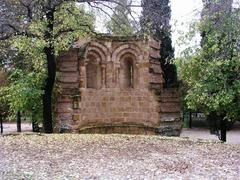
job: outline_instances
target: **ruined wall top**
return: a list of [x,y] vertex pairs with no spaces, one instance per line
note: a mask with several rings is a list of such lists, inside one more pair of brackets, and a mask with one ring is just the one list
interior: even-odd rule
[[101,34],[98,35],[94,37],[89,37],[81,38],[75,42],[72,46],[72,48],[79,48],[83,46],[85,44],[92,42],[114,42],[131,43],[142,43],[146,45],[149,44],[149,46],[150,46],[156,49],[160,50],[160,41],[155,39],[151,36],[137,35],[121,36],[117,35]]

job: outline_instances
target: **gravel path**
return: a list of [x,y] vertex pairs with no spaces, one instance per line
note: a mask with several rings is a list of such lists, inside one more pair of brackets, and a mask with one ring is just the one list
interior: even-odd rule
[[[3,133],[6,134],[13,133],[17,132],[17,127],[16,122],[10,122],[12,123],[6,122],[4,122],[3,125]],[[32,130],[32,124],[28,122],[22,122],[21,124],[21,128],[22,132],[31,132]]]
[[216,142],[211,142],[195,141],[182,138],[165,138],[157,136],[141,136],[119,135],[84,135],[74,134],[30,135],[22,134],[13,136],[0,136],[0,179],[52,179],[56,180],[61,179],[132,179],[219,179],[239,179],[240,175],[240,145],[224,144]]
[[[194,128],[190,129],[184,128],[182,131],[180,136],[183,137],[187,137],[191,139],[197,139],[214,140],[219,141],[219,140],[217,136],[218,135],[210,134],[210,130],[205,128]],[[240,128],[238,127],[231,130],[227,131],[227,142],[225,143],[232,144],[240,144]]]
[[[191,129],[187,128],[183,128],[180,136],[182,137],[191,139],[196,140],[198,139],[211,140],[219,141],[218,137],[215,135],[210,134],[210,130],[205,127],[195,127]],[[227,143],[230,144],[240,144],[240,122],[236,122],[234,126],[230,131],[227,131]],[[16,127],[16,123],[4,123],[3,126],[3,133],[6,134],[12,133],[16,133],[17,129]],[[31,132],[32,130],[32,124],[28,122],[23,122],[22,125],[22,132]]]

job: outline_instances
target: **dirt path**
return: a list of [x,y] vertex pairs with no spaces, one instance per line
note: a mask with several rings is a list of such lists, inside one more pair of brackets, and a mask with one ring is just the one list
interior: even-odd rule
[[[218,137],[215,135],[210,134],[210,130],[206,128],[195,128],[189,129],[185,128],[182,130],[181,137],[187,137],[191,139],[199,139],[214,140],[218,141]],[[230,144],[240,144],[240,122],[236,122],[231,130],[227,131],[227,143]]]
[[[202,128],[194,128],[192,129],[183,129],[181,135],[181,137],[187,137],[191,139],[197,139],[214,140],[219,141],[218,137],[215,135],[210,134],[210,131],[208,129]],[[236,130],[231,130],[227,132],[227,143],[230,144],[240,144],[240,130],[238,129]]]
[[[210,134],[210,131],[206,128],[195,128],[189,129],[185,128],[182,130],[181,137],[186,137],[194,140],[201,139],[208,140],[212,140],[219,141],[218,137],[215,135]],[[236,125],[229,131],[227,131],[227,143],[230,144],[240,144],[240,123],[236,123]],[[4,123],[3,126],[4,129],[3,130],[4,134],[13,133],[17,132],[16,123]],[[30,132],[32,131],[32,127],[31,123],[25,122],[23,122],[22,125],[22,131],[25,132]]]
[[54,134],[52,135],[20,135],[0,137],[0,143],[1,147],[0,156],[0,179],[53,179],[144,179],[230,179],[237,180],[240,176],[240,145],[234,145],[196,141],[192,141],[181,138],[164,138],[157,136],[138,136],[116,135],[90,135],[68,134]]
[[[17,131],[17,127],[16,122],[10,122],[12,123],[6,122],[4,122],[3,125],[3,132],[4,134],[13,133]],[[31,132],[32,130],[32,126],[30,122],[25,122],[21,123],[21,126],[22,132]]]

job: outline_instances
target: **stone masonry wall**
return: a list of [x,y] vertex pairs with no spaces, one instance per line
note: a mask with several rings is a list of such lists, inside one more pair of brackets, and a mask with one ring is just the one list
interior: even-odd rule
[[[104,38],[93,40],[81,46],[77,45],[69,51],[61,55],[58,60],[59,77],[58,82],[61,92],[58,97],[56,108],[56,131],[65,131],[85,133],[122,133],[145,134],[152,134],[159,133],[165,135],[177,135],[181,128],[180,118],[180,109],[179,96],[176,89],[167,90],[162,88],[164,81],[160,64],[158,60],[159,57],[160,43],[152,39],[148,40],[140,38],[129,38],[125,40],[110,37],[112,38]],[[89,71],[88,67],[92,67]]]

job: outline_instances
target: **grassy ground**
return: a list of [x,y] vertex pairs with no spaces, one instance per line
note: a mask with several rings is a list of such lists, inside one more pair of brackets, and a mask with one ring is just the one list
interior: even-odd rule
[[240,175],[240,145],[232,145],[213,142],[196,141],[180,138],[166,138],[158,136],[141,136],[119,135],[90,135],[68,134],[57,134],[47,135],[43,134],[27,135],[22,134],[13,136],[0,136],[0,179],[96,179],[239,179]]

